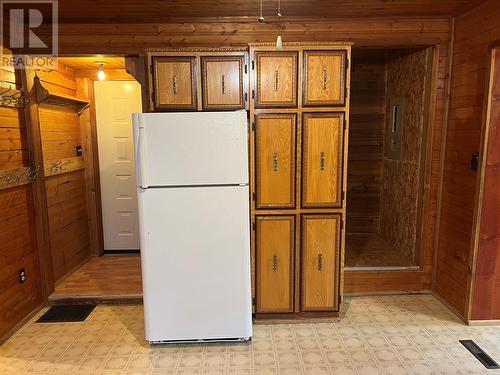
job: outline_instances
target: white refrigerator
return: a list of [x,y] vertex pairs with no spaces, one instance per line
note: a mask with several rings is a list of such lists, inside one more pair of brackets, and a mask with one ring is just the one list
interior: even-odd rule
[[133,114],[134,139],[137,176],[141,258],[146,339],[151,343],[248,340],[252,337],[250,258],[250,235],[248,169],[248,140],[247,117],[245,111],[227,112],[157,113]]

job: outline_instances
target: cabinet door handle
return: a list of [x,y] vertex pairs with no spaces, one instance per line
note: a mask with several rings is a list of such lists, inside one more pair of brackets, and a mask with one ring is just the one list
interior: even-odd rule
[[323,257],[322,253],[319,253],[318,258],[318,271],[322,272],[323,266]]
[[325,154],[326,153],[322,152],[320,154],[320,170],[325,170]]
[[273,272],[278,272],[278,263],[279,259],[277,255],[274,255],[273,258]]
[[322,75],[323,73],[322,80],[322,89],[325,90],[327,89],[327,73],[326,69],[323,69]]
[[274,172],[278,172],[279,163],[278,154],[279,153],[274,153],[273,156],[273,168]]
[[175,74],[173,77],[173,94],[176,95],[177,95],[177,79]]
[[274,90],[277,91],[279,90],[279,71],[276,70],[274,76]]
[[223,94],[224,96],[225,92],[225,77],[224,73],[221,77],[222,95]]

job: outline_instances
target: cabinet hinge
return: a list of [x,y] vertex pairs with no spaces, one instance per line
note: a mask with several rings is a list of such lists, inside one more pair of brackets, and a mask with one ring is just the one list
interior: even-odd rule
[[154,104],[155,101],[154,90],[151,94],[151,100]]
[[255,91],[256,90],[252,89],[252,99],[255,99]]
[[248,100],[248,94],[249,93],[245,92],[244,97],[245,102],[249,101]]
[[256,224],[254,221],[252,224],[252,230],[255,231],[256,229]]
[[350,69],[349,68],[349,58],[346,58],[346,70]]
[[244,73],[247,74],[247,64],[245,64],[244,69]]
[[252,121],[251,127],[253,132],[254,130],[255,132],[255,122]]
[[150,65],[150,73],[153,74],[153,65]]
[[255,297],[252,297],[252,304],[254,307],[255,303]]
[[347,126],[347,121],[345,117],[344,117],[343,121],[343,125],[344,131],[346,130]]
[[341,201],[344,201],[345,196],[345,192],[343,190],[341,193]]
[[341,219],[340,226],[340,230],[342,231],[344,227],[344,221],[345,220]]
[[255,201],[256,199],[256,193],[254,192],[252,192],[252,200]]
[[252,65],[252,70],[256,69],[255,68],[255,64],[253,59],[251,63]]

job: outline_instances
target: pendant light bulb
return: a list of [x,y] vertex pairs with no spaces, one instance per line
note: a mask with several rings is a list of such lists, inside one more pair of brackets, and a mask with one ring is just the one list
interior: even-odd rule
[[102,79],[103,81],[106,77],[104,70],[104,67],[105,63],[101,62],[96,62],[99,68],[97,75],[98,79],[102,81]]
[[260,0],[259,3],[259,17],[258,19],[259,23],[264,23],[265,20],[263,16],[263,0]]
[[276,44],[276,48],[278,49],[282,49],[283,47],[282,43],[282,39],[280,35],[277,36]]

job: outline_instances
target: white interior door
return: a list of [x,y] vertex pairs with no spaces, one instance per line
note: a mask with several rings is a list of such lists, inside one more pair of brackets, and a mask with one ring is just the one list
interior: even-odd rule
[[139,249],[139,236],[137,198],[135,178],[135,172],[134,151],[132,133],[132,112],[142,112],[140,84],[135,81],[94,81],[99,160],[104,240],[104,250],[124,250]]

